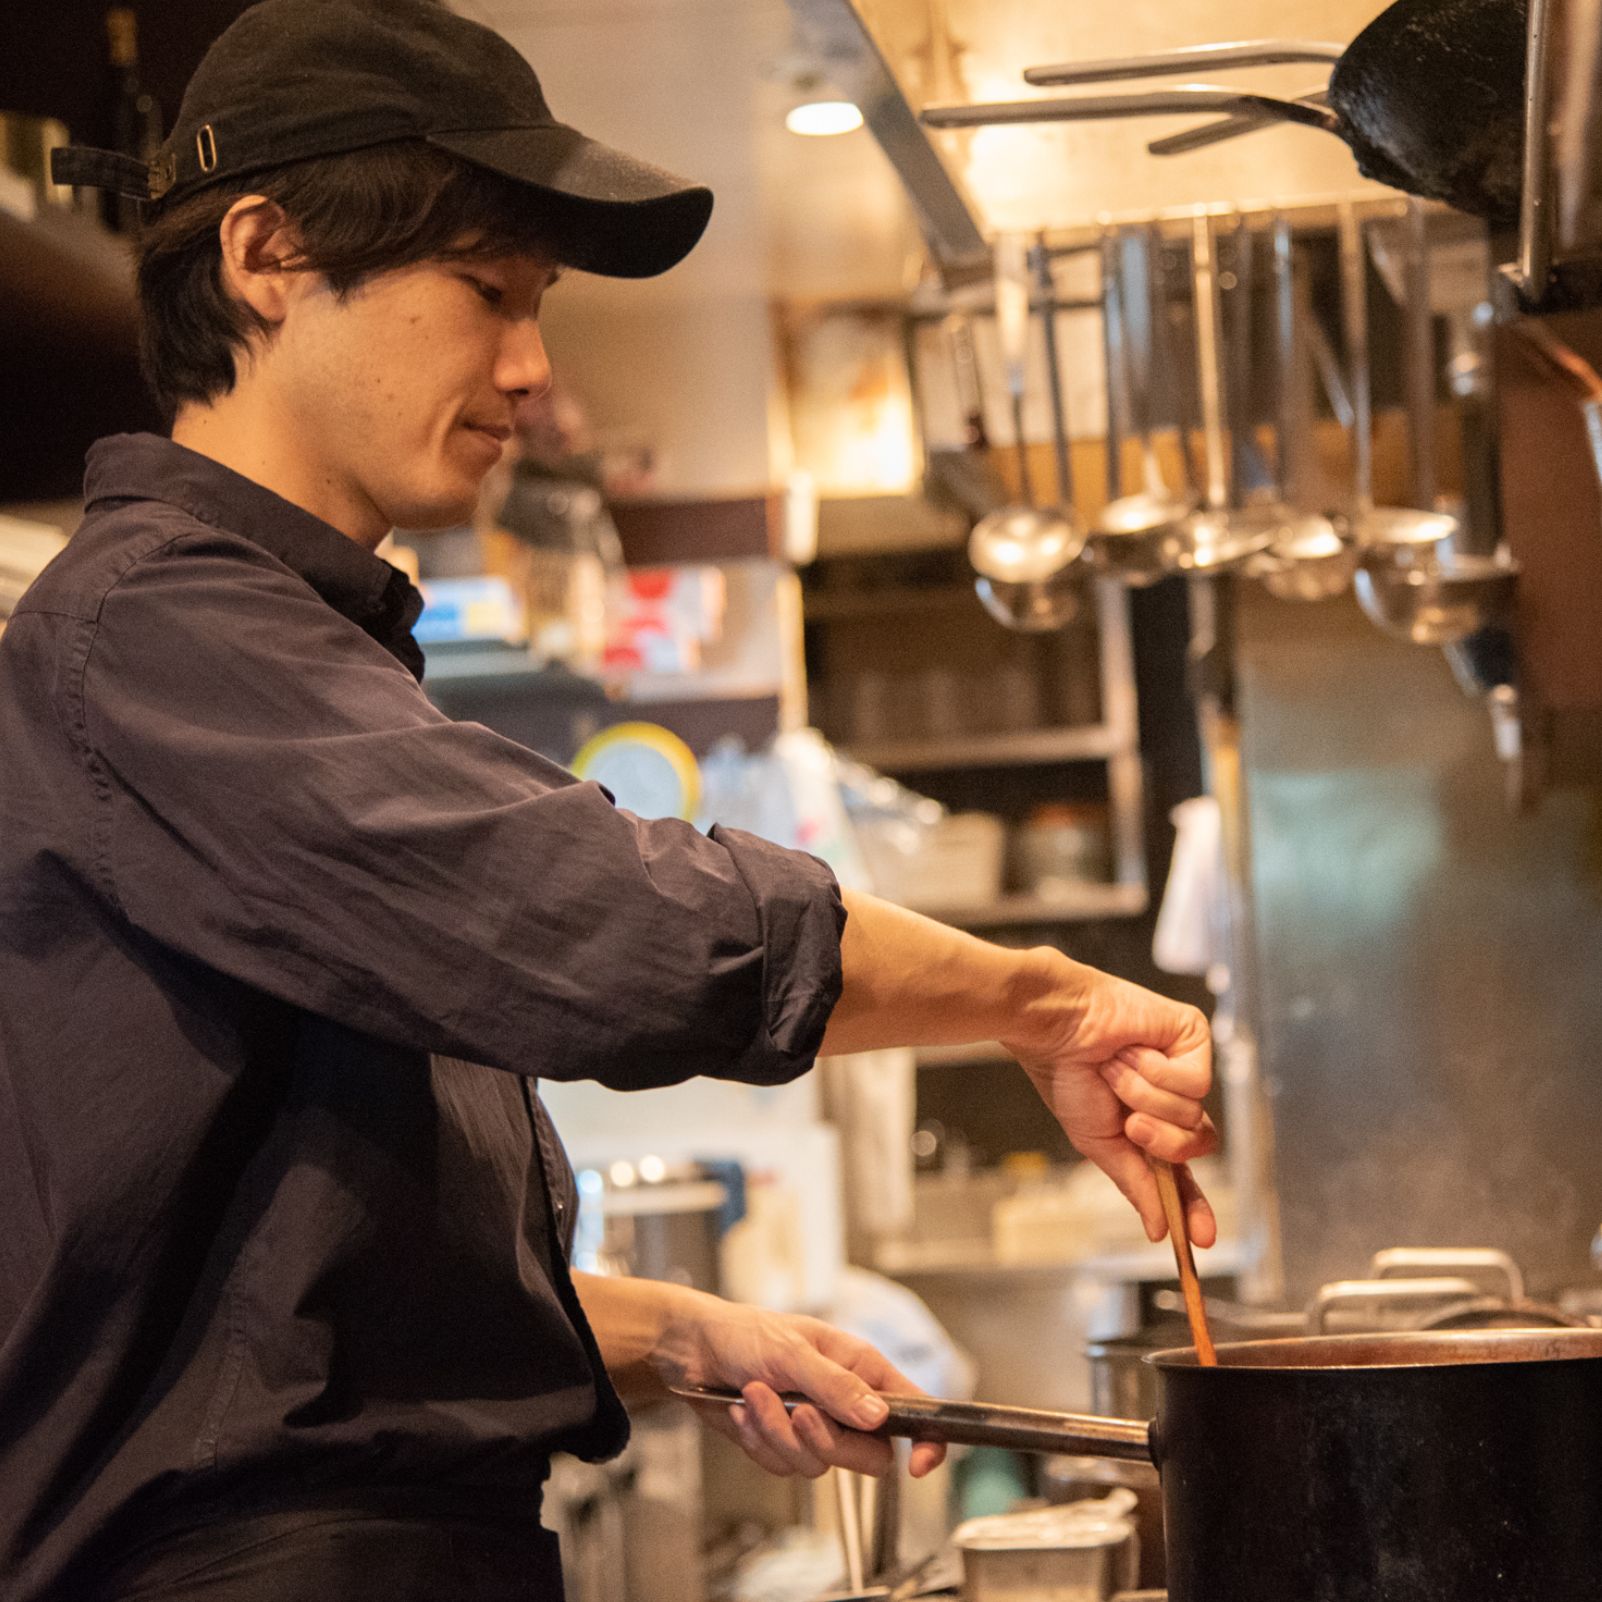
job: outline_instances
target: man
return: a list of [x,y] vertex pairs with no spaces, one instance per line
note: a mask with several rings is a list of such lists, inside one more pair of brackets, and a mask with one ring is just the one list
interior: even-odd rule
[[[742,834],[637,820],[527,749],[437,713],[419,687],[415,593],[373,550],[390,529],[462,519],[509,432],[514,406],[547,382],[539,302],[563,265],[631,277],[666,270],[701,234],[711,196],[553,122],[529,68],[496,35],[425,0],[267,0],[230,27],[195,75],[171,138],[150,170],[104,153],[72,152],[60,175],[134,192],[148,203],[138,262],[147,373],[172,418],[171,438],[113,437],[90,453],[83,527],[19,605],[0,645],[0,1583],[7,1598],[493,1599],[560,1596],[559,1568],[536,1514],[550,1452],[606,1456],[626,1438],[618,1389],[645,1395],[672,1381],[742,1387],[746,1403],[710,1419],[775,1474],[888,1466],[875,1391],[908,1386],[877,1351],[839,1332],[664,1285],[570,1275],[571,1179],[534,1088],[544,1075],[639,1089],[700,1075],[779,1083],[827,1051],[996,1038],[1015,1051],[1072,1140],[1124,1189],[1156,1240],[1164,1229],[1146,1154],[1183,1162],[1210,1149],[1208,1037],[1200,1015],[1046,950],[1007,952],[836,885],[822,864]],[[1189,1226],[1205,1245],[1215,1224],[1192,1185]],[[785,1415],[783,1388],[815,1401]]]

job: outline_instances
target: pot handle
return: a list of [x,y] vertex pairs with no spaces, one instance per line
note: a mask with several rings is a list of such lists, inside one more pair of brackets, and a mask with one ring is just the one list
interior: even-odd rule
[[1307,1317],[1309,1332],[1315,1335],[1326,1333],[1329,1316],[1335,1309],[1360,1304],[1389,1303],[1426,1304],[1432,1302],[1442,1303],[1482,1294],[1484,1288],[1469,1279],[1453,1277],[1387,1278],[1330,1282],[1322,1287],[1309,1307]]
[[1522,1272],[1509,1253],[1495,1248],[1418,1248],[1400,1247],[1378,1251],[1369,1262],[1369,1278],[1377,1279],[1447,1274],[1468,1276],[1479,1271],[1493,1272],[1504,1281],[1506,1297],[1515,1302],[1525,1299],[1525,1287]]
[[[1016,1451],[1087,1456],[1149,1462],[1153,1460],[1150,1426],[1145,1422],[916,1396],[882,1395],[890,1414],[877,1430],[865,1433],[941,1443],[999,1447]],[[694,1387],[671,1387],[674,1394],[690,1402],[740,1405],[744,1401],[739,1391]],[[787,1393],[780,1397],[788,1411],[811,1400],[803,1395]]]

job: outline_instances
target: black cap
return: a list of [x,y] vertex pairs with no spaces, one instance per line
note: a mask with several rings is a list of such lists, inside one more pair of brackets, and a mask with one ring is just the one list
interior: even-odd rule
[[452,12],[437,0],[264,0],[239,16],[208,50],[186,90],[175,126],[150,164],[116,153],[75,147],[52,152],[54,181],[108,189],[148,202],[171,203],[216,182],[294,161],[340,154],[400,140],[420,140],[524,185],[552,208],[565,262],[610,277],[649,277],[680,261],[701,237],[713,208],[710,190],[595,141],[553,118],[533,69],[513,46],[490,29]]

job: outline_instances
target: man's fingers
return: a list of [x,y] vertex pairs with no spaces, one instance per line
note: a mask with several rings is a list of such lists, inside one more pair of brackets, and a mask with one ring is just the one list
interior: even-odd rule
[[730,1435],[752,1461],[769,1473],[779,1477],[791,1477],[796,1472],[765,1440],[751,1412],[743,1405],[733,1405],[726,1410],[726,1427],[720,1426],[722,1432]]
[[1173,1056],[1147,1046],[1131,1046],[1119,1051],[1116,1059],[1134,1071],[1149,1084],[1192,1101],[1199,1100],[1211,1086],[1211,1052],[1204,1046]]
[[1210,1120],[1205,1118],[1197,1129],[1184,1129],[1142,1112],[1135,1112],[1125,1120],[1124,1131],[1130,1141],[1149,1155],[1177,1165],[1208,1155],[1216,1149],[1218,1143],[1216,1131]]
[[1146,1113],[1157,1119],[1188,1129],[1199,1129],[1204,1122],[1205,1114],[1200,1102],[1158,1087],[1126,1062],[1115,1058],[1100,1069],[1102,1079],[1130,1111]]
[[742,1393],[753,1428],[763,1442],[788,1466],[788,1471],[814,1478],[821,1477],[828,1465],[798,1435],[793,1421],[776,1393],[766,1385],[754,1381],[743,1388]]
[[1167,1226],[1154,1176],[1143,1153],[1122,1136],[1106,1139],[1075,1141],[1079,1149],[1102,1169],[1137,1212],[1149,1239],[1155,1242],[1164,1238]]
[[1204,1248],[1212,1246],[1217,1239],[1218,1229],[1214,1212],[1187,1167],[1180,1165],[1175,1169],[1186,1217],[1186,1228],[1194,1245]]
[[893,1468],[893,1453],[888,1442],[843,1428],[810,1406],[799,1406],[791,1416],[796,1432],[819,1459],[831,1466],[848,1469],[854,1472],[881,1476]]
[[[785,1367],[784,1382],[802,1391],[835,1421],[858,1430],[874,1430],[883,1423],[888,1410],[868,1379],[811,1346],[798,1347]],[[903,1378],[884,1361],[883,1372],[888,1377]]]
[[921,1478],[934,1471],[945,1459],[947,1450],[945,1444],[930,1442],[919,1442],[914,1444],[909,1456],[909,1473],[912,1478]]

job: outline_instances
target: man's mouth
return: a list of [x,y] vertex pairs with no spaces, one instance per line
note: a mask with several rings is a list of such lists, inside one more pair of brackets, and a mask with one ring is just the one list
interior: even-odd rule
[[502,444],[506,443],[511,438],[512,432],[511,426],[477,422],[468,422],[463,425],[474,431],[482,433]]

